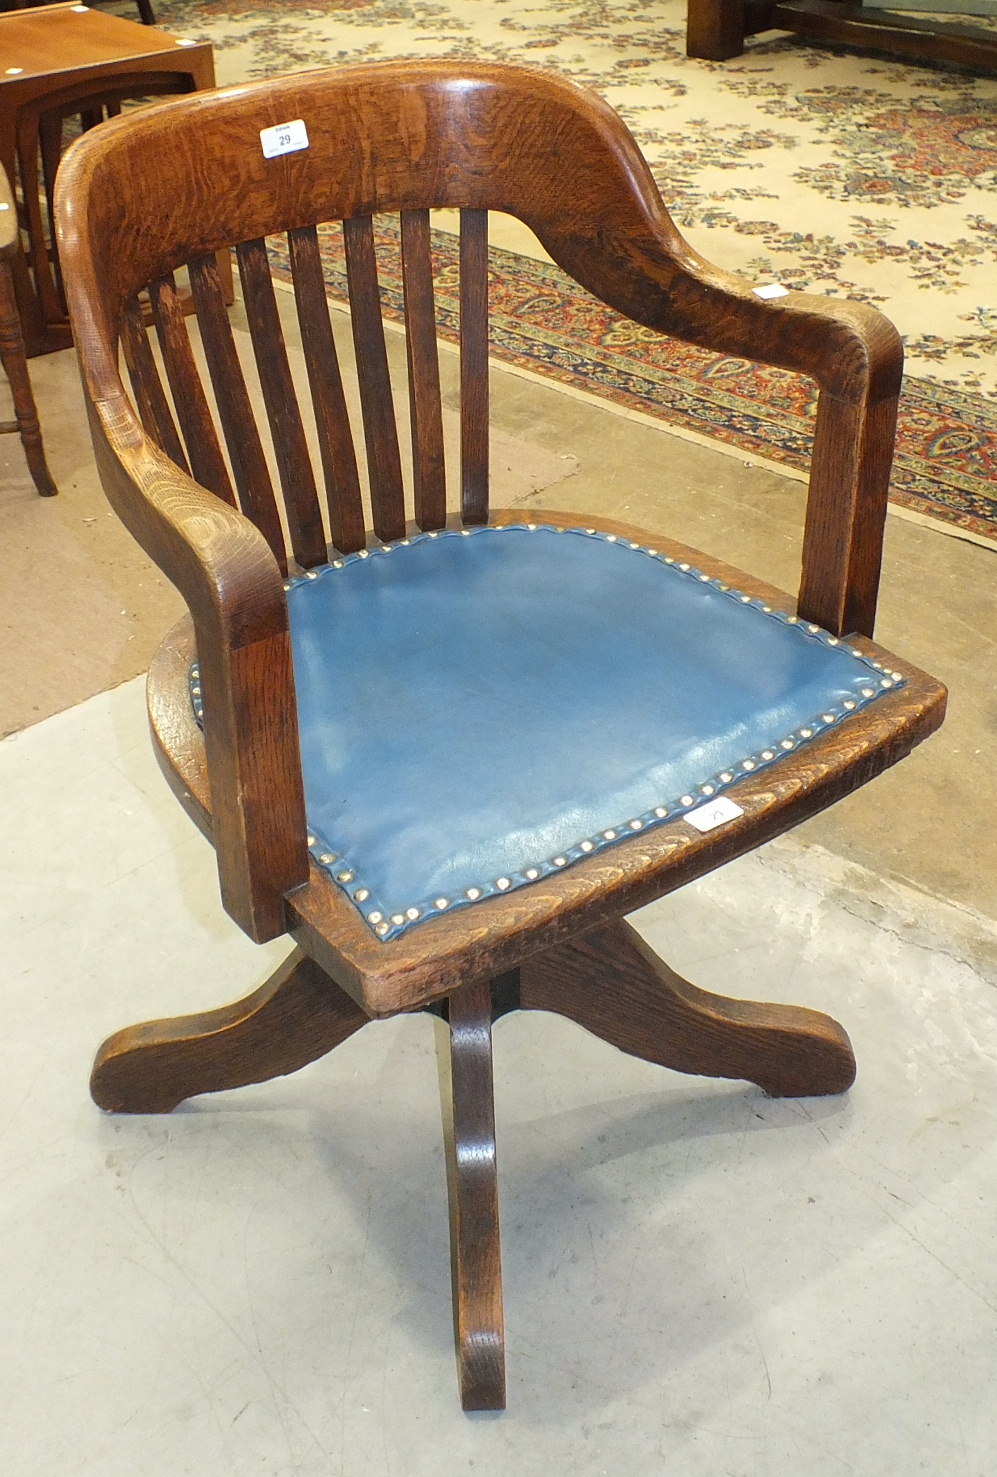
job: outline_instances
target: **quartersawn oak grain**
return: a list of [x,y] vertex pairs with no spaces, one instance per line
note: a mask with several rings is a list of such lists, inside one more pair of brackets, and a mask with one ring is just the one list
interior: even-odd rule
[[[697,256],[676,231],[630,134],[600,99],[544,72],[464,63],[384,63],[290,77],[185,100],[109,124],[74,147],[59,170],[59,238],[97,461],[111,504],[184,596],[191,614],[164,641],[148,677],[154,751],[175,794],[216,847],[224,908],[257,941],[289,933],[300,946],[290,962],[246,1000],[216,1012],[125,1029],[103,1045],[94,1068],[93,1096],[110,1111],[167,1111],[185,1096],[267,1079],[313,1059],[371,1019],[427,1008],[440,1017],[459,1381],[466,1408],[500,1408],[505,1395],[490,1020],[512,1008],[557,1010],[623,1050],[684,1072],[749,1079],[775,1095],[845,1091],[856,1069],[845,1031],[819,1012],[711,996],[673,974],[622,921],[625,914],[800,823],[902,758],[943,720],[944,687],[871,642],[902,357],[898,335],[875,310],[795,293],[771,303]],[[744,814],[705,836],[680,818],[649,828],[538,883],[425,922],[383,944],[308,853],[283,570],[319,561],[322,517],[305,429],[277,320],[264,240],[287,232],[331,541],[330,556],[434,526],[522,521],[522,511],[488,508],[487,209],[517,214],[582,285],[637,322],[695,343],[812,375],[820,389],[799,590],[795,598],[661,535],[590,517],[544,511],[551,525],[586,524],[656,548],[768,603],[822,624],[905,677],[903,685],[730,790]],[[435,206],[461,211],[461,482],[458,509],[447,512],[428,213]],[[411,499],[406,489],[387,367],[371,216],[400,210],[413,452]],[[324,294],[316,222],[343,221],[371,528]],[[263,405],[283,496],[273,494],[247,379],[225,314],[216,254],[236,247]],[[187,268],[241,513],[171,274]],[[265,161],[259,129],[299,116],[307,121],[309,149]],[[168,384],[142,340],[137,296],[149,288]],[[190,708],[187,673],[197,657],[204,709],[203,734]],[[120,335],[135,382],[135,406],[119,378]]]

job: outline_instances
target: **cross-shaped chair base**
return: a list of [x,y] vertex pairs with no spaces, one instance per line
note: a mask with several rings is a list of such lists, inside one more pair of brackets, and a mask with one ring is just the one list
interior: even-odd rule
[[[493,1098],[491,1023],[515,1009],[548,1010],[569,1018],[627,1053],[685,1073],[753,1081],[774,1097],[841,1093],[854,1081],[855,1059],[846,1033],[832,1018],[808,1008],[735,1000],[698,989],[668,968],[623,918],[536,955],[498,978],[473,981],[426,1008],[437,1016],[450,1213],[455,1326],[462,1404],[470,1411],[505,1407],[504,1339]],[[90,1082],[97,1105],[111,1112],[166,1113],[190,1096],[256,1083],[287,1074],[328,1053],[371,1019],[305,952],[297,948],[264,985],[243,1000],[217,1010],[130,1027],[111,1036],[99,1050]]]

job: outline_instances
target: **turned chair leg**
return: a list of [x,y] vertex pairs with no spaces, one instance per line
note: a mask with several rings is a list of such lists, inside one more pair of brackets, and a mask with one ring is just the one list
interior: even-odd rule
[[684,1073],[752,1081],[773,1096],[800,1096],[842,1093],[855,1081],[855,1058],[847,1035],[839,1024],[823,1013],[805,1008],[732,999],[699,990],[671,970],[629,924],[620,920],[527,960],[520,969],[520,1008],[549,1010],[564,1015],[628,1053]]
[[496,1163],[492,1062],[492,986],[488,980],[467,985],[447,997],[444,1020],[438,1023],[438,1047],[451,1231],[451,1258],[455,1331],[462,1405],[465,1410],[501,1410],[506,1404],[503,1310]]
[[16,422],[0,430],[19,431],[29,470],[40,496],[54,496],[58,491],[46,464],[38,419],[27,368],[25,349],[9,260],[0,257],[0,361],[9,380]]

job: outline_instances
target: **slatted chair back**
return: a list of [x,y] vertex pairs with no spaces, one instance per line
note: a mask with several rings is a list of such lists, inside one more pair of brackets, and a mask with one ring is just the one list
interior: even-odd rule
[[[214,253],[201,253],[185,262],[207,372],[202,380],[173,271],[147,284],[163,372],[148,342],[139,294],[127,301],[120,331],[135,403],[145,432],[179,467],[255,522],[285,575],[290,557],[305,570],[325,562],[329,544],[344,554],[363,548],[368,534],[358,458],[337,347],[331,325],[317,228],[309,224],[283,234],[290,263],[320,466],[313,466],[306,429],[310,411],[299,402],[282,328],[266,238],[234,244],[255,363],[251,369],[240,361]],[[409,511],[420,530],[442,529],[448,520],[445,456],[429,208],[399,213],[411,428],[411,509],[407,500],[382,314],[372,217],[367,215],[341,221],[349,299],[371,530],[383,542],[405,537]],[[487,520],[488,496],[487,212],[465,209],[461,214],[461,325],[460,518],[469,525]],[[265,412],[261,426],[254,407],[259,403]]]
[[[833,629],[871,630],[879,563],[875,537],[856,555],[856,529],[882,519],[891,437],[881,435],[878,465],[867,469],[858,509],[861,442],[894,413],[900,355],[883,320],[856,305],[795,297],[781,312],[697,257],[679,236],[629,135],[609,108],[551,76],[501,68],[400,65],[364,66],[196,96],[158,110],[77,164],[77,174],[94,169],[86,234],[105,315],[99,324],[108,375],[120,333],[145,433],[200,484],[244,511],[260,529],[283,571],[289,554],[305,568],[325,559],[325,534],[343,553],[358,549],[366,537],[356,455],[327,308],[315,223],[342,220],[373,533],[383,541],[403,536],[406,524],[402,469],[381,316],[372,215],[399,212],[408,356],[415,523],[426,529],[444,525],[447,503],[428,209],[460,208],[461,418],[460,516],[469,524],[486,520],[488,507],[487,209],[505,210],[530,224],[554,259],[594,293],[630,318],[690,341],[810,373],[821,386],[801,612]],[[265,241],[286,236],[321,463],[316,477],[280,328]],[[227,245],[236,247],[259,384],[251,385],[237,353],[212,256]],[[177,305],[176,270],[187,267],[212,391],[206,395]],[[267,159],[260,130],[297,118],[306,124],[308,147]],[[167,384],[141,343],[138,293],[150,295]],[[282,497],[276,497],[252,406],[259,395],[265,408]]]
[[[798,612],[834,632],[872,632],[902,356],[899,338],[885,319],[861,305],[795,294],[772,303],[699,257],[677,233],[637,146],[616,114],[591,94],[547,73],[491,65],[405,62],[334,69],[196,95],[112,121],[75,143],[60,168],[56,191],[59,243],[96,452],[106,491],[123,520],[184,595],[194,620],[205,700],[205,737],[223,901],[255,939],[283,931],[283,895],[306,877],[308,864],[286,606],[280,581],[292,559],[305,570],[326,559],[326,537],[343,553],[359,549],[369,537],[362,490],[365,463],[371,535],[387,542],[405,535],[410,511],[419,528],[435,529],[450,515],[474,525],[488,519],[488,366],[487,211],[501,211],[522,219],[560,266],[611,307],[639,323],[689,342],[811,375],[820,386]],[[460,211],[460,488],[446,489],[429,226],[433,207]],[[409,510],[389,377],[372,217],[399,213],[413,456]],[[316,225],[342,221],[362,428],[351,426],[328,309]],[[266,242],[286,236],[311,403],[300,404],[281,330]],[[252,374],[238,352],[216,267],[216,252],[235,247],[255,361]],[[182,313],[180,273],[190,279],[205,374]],[[274,154],[263,142],[299,119],[306,145]],[[135,400],[124,391],[118,351],[126,361]],[[308,419],[318,446],[317,468],[308,454]],[[158,359],[144,325],[152,314]]]

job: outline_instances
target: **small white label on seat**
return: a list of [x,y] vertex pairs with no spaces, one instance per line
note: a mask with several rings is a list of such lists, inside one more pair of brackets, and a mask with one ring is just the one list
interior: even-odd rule
[[700,831],[705,833],[744,814],[743,809],[727,797],[721,797],[712,802],[686,814],[684,819]]
[[775,283],[765,285],[753,288],[754,293],[760,298],[768,300],[781,297],[788,294],[789,290],[780,284]]
[[287,153],[309,148],[309,141],[305,121],[298,119],[261,130],[260,136],[263,153],[266,158],[272,158]]

